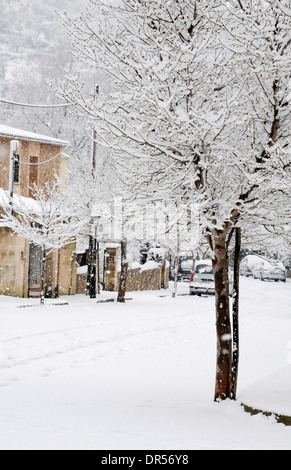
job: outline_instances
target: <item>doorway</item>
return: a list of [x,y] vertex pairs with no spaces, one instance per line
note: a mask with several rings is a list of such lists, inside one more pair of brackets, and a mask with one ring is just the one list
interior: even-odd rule
[[32,243],[31,242],[29,252],[29,297],[39,297],[40,295],[41,288],[42,268],[41,264],[42,256],[42,248],[39,246]]

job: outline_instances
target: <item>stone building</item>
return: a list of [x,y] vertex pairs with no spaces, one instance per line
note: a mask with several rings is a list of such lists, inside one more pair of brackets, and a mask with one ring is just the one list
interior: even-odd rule
[[[40,188],[44,187],[45,182],[52,181],[56,174],[60,179],[64,177],[66,170],[67,156],[63,153],[63,149],[70,144],[66,141],[53,138],[18,129],[0,125],[0,191],[9,192],[10,163],[11,141],[18,141],[20,147],[14,155],[13,182],[13,193],[26,198],[34,198],[32,189],[35,185]],[[41,249],[27,240],[15,234],[9,228],[0,228],[0,294],[4,294],[21,297],[38,296],[40,291],[41,275]],[[76,290],[76,274],[75,245],[74,243],[52,253],[47,260],[46,273],[46,295],[55,296],[59,294],[73,294]]]

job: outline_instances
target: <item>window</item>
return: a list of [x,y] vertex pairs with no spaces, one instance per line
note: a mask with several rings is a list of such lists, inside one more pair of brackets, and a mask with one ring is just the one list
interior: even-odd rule
[[197,266],[195,271],[197,275],[198,274],[212,274],[214,273],[213,268],[211,265],[205,265],[201,264]]
[[20,162],[19,155],[14,154],[14,183],[19,183],[20,170],[20,166],[19,164]]

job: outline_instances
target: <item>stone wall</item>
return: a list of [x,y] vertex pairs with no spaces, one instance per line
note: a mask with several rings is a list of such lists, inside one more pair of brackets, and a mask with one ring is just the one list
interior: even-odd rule
[[87,290],[87,273],[78,273],[77,271],[77,284],[76,293],[79,294],[86,294]]
[[74,242],[60,249],[58,253],[58,295],[76,295],[77,274],[76,253],[76,243]]
[[[168,288],[169,278],[169,269],[166,261],[163,266],[151,261],[142,266],[137,263],[132,267],[129,267],[127,281],[127,292],[135,291],[158,290],[162,288]],[[104,279],[104,290],[109,291],[118,291],[120,273],[118,267],[118,258],[119,250],[116,246],[111,248],[107,248],[105,254]]]
[[112,247],[105,250],[104,259],[104,290],[109,291],[118,291],[118,257],[119,249],[116,247]]
[[159,266],[153,269],[147,269],[143,270],[142,268],[130,269],[128,270],[127,287],[127,292],[134,291],[161,290],[162,286],[162,268],[163,267]]
[[26,297],[28,290],[28,265],[27,260],[28,244],[24,238],[19,237],[7,228],[0,228],[0,294],[21,297]]

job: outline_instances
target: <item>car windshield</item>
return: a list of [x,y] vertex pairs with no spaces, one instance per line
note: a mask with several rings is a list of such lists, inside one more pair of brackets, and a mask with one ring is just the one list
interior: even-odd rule
[[198,274],[213,274],[213,267],[210,265],[201,265],[203,264],[196,266],[195,272]]

